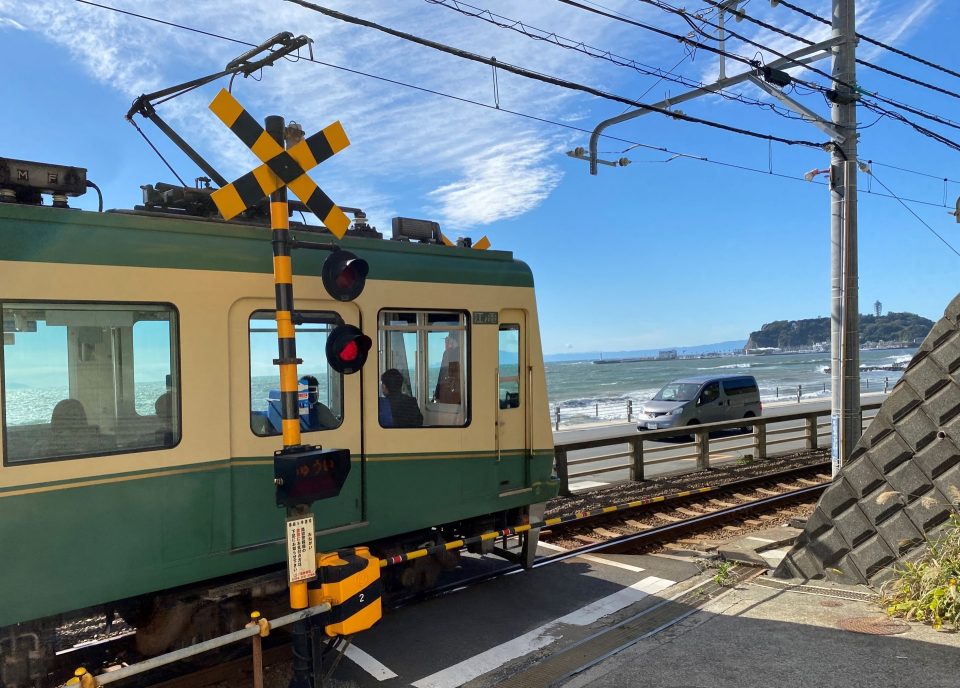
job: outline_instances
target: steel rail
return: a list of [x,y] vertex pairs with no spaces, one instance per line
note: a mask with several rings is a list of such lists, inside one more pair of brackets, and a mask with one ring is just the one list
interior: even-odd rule
[[[697,525],[708,523],[712,520],[723,521],[742,513],[816,493],[825,489],[830,483],[826,482],[821,485],[811,486],[787,492],[712,512],[696,517],[645,530],[603,542],[593,544],[535,560],[531,568],[536,569],[590,553],[599,552],[633,542],[654,541],[674,533],[678,533]],[[492,580],[524,571],[523,565],[511,564],[493,571],[489,571],[436,587],[425,593],[397,598],[388,605],[389,609],[398,609],[412,603],[439,597]],[[752,479],[756,482],[799,470],[795,469]],[[733,486],[747,481],[738,481],[722,487]],[[809,469],[821,465],[805,467]],[[665,502],[657,502],[661,507]],[[562,524],[567,526],[570,522]]]

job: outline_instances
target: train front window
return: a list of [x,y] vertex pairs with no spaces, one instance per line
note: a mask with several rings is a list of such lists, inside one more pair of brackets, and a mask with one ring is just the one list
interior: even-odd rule
[[[297,356],[303,361],[298,366],[298,402],[301,433],[338,428],[343,420],[342,376],[328,365],[325,352],[326,342],[331,331],[343,321],[335,312],[303,311],[297,313],[302,321],[295,325]],[[277,330],[274,311],[256,311],[249,317],[251,430],[258,436],[273,436],[282,434],[282,413],[279,383],[279,368],[273,362],[278,356]]]
[[47,303],[5,303],[1,304],[4,341],[2,360],[3,392],[4,460],[6,464],[173,447],[179,440],[181,432],[177,355],[177,313],[167,305]]
[[457,311],[382,311],[380,315],[379,343],[380,377],[379,419],[382,427],[438,427],[465,426],[468,422],[468,335],[467,314]]

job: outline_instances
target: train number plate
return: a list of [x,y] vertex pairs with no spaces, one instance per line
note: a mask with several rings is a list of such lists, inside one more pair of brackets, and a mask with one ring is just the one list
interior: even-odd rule
[[304,517],[288,518],[286,522],[288,564],[288,575],[290,583],[314,579],[316,575],[316,567],[314,518],[312,514]]

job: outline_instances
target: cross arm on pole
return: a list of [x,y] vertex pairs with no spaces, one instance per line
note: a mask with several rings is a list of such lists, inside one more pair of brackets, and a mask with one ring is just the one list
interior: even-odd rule
[[[800,66],[815,62],[830,56],[832,48],[842,41],[838,36],[825,41],[805,47],[767,64],[772,69],[781,69]],[[703,96],[743,82],[753,76],[753,72],[745,72],[689,91],[680,95],[662,100],[653,107],[663,109],[668,109],[677,104]],[[647,114],[653,110],[639,109],[605,120],[598,124],[591,134],[589,147],[590,175],[596,175],[598,167],[597,160],[597,153],[599,138],[604,130],[613,125]]]
[[755,76],[751,75],[748,80],[781,102],[792,110],[802,115],[804,119],[831,137],[836,142],[843,143],[846,137],[841,133],[839,129],[830,122],[824,119],[808,108],[794,100],[777,88]]

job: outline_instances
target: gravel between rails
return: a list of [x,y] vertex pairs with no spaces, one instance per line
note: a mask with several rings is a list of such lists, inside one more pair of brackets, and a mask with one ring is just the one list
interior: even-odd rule
[[546,509],[545,518],[551,518],[579,511],[588,511],[600,508],[663,495],[668,496],[678,492],[711,486],[721,486],[738,481],[797,468],[829,462],[829,449],[813,451],[802,451],[750,462],[678,475],[659,477],[640,482],[627,481],[573,495],[569,497],[559,496],[549,501]]

